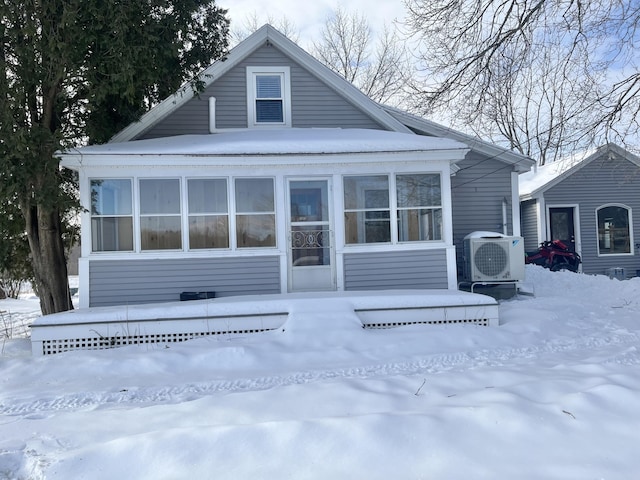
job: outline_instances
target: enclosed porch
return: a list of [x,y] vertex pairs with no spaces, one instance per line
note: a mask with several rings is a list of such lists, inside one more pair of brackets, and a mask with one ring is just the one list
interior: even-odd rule
[[87,209],[82,218],[82,255],[79,261],[80,307],[91,307],[177,301],[187,291],[215,292],[216,297],[244,295],[324,291],[329,292],[398,289],[457,289],[455,247],[453,243],[450,175],[468,150],[467,146],[451,140],[376,130],[310,129],[278,129],[267,131],[246,130],[205,135],[189,135],[86,147],[62,154],[62,165],[79,171],[81,202]]

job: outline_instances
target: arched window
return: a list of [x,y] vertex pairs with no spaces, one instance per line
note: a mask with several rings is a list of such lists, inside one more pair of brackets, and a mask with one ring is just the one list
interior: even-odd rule
[[596,209],[597,218],[598,240],[598,255],[631,254],[633,241],[630,225],[632,225],[630,208],[623,205],[606,205]]

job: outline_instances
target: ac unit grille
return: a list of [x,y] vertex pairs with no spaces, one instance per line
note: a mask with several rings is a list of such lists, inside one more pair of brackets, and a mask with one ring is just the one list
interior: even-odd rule
[[475,266],[479,272],[484,275],[492,277],[500,274],[507,268],[508,262],[508,254],[503,245],[496,243],[484,243],[479,246],[475,252],[473,258]]
[[465,280],[473,282],[509,282],[524,280],[524,242],[522,237],[516,236],[511,237],[503,236],[478,236],[479,231],[466,236],[463,243],[464,253],[464,266],[463,273]]

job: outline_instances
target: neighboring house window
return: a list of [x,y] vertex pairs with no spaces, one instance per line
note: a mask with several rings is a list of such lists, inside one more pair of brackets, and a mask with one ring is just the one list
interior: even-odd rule
[[398,227],[398,238],[399,242],[413,241],[442,240],[442,219],[440,174],[416,174],[414,175],[397,175],[396,180]]
[[391,242],[390,229],[389,182],[387,175],[377,175],[375,176],[349,176],[344,178],[345,239],[346,244],[379,243]]
[[247,99],[249,126],[291,126],[290,76],[288,67],[247,67]]
[[631,215],[631,211],[628,207],[621,205],[607,205],[597,209],[598,241],[598,255],[628,254],[632,253],[631,247],[633,243],[632,233],[629,226],[632,225]]
[[188,203],[189,243],[189,249],[229,248],[229,231],[227,189],[227,179],[187,179]]
[[240,178],[235,180],[236,243],[238,248],[247,247],[276,247],[275,216],[274,183],[273,178]]
[[180,179],[140,179],[139,184],[141,250],[153,250],[182,249],[180,186]]
[[133,251],[133,220],[132,197],[132,181],[128,179],[95,179],[90,181],[91,191],[91,223],[92,251],[96,252],[113,251]]

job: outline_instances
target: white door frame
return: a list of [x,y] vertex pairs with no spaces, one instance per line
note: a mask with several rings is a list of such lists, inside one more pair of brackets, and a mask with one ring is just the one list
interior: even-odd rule
[[[296,176],[286,178],[286,221],[287,255],[287,288],[288,292],[305,291],[331,291],[336,290],[336,265],[332,185],[332,176]],[[291,186],[297,182],[324,182],[326,201],[326,216],[309,213],[314,218],[310,220],[304,219],[304,213],[296,219],[292,218],[291,201],[292,203]],[[321,263],[317,265],[318,257],[300,257],[295,260],[294,243],[301,249],[319,250],[322,257]],[[314,228],[310,230],[303,230],[306,225]]]

